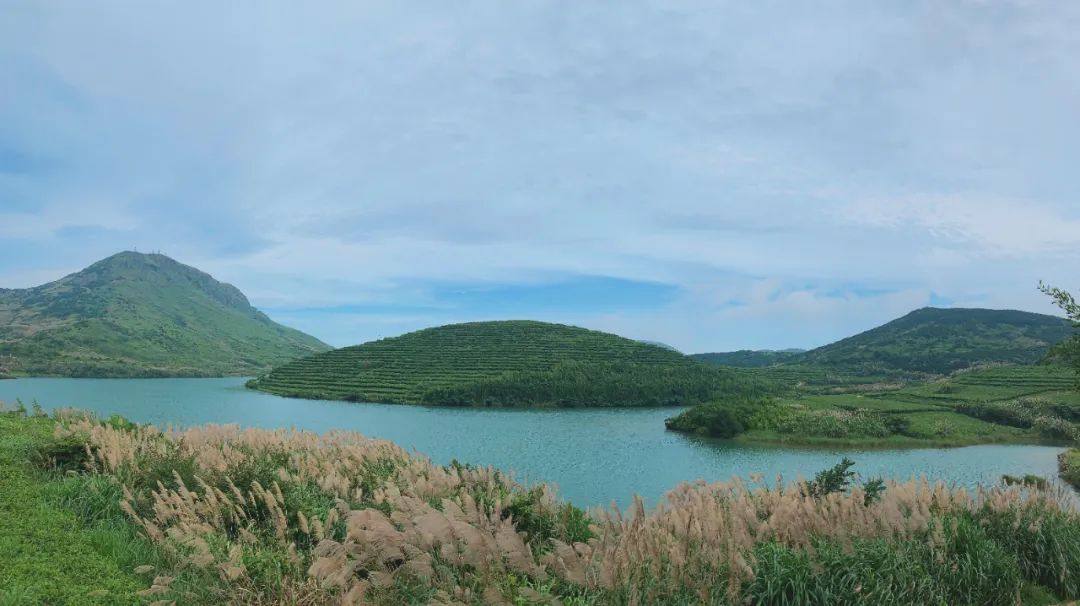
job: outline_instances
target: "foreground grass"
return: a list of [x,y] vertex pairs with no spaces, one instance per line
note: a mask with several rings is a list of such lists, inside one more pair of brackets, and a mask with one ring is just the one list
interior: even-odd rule
[[[1056,492],[997,486],[975,493],[917,482],[873,484],[846,489],[846,467],[823,474],[808,484],[687,483],[674,489],[657,510],[647,511],[640,500],[628,511],[584,511],[556,500],[546,487],[523,487],[495,469],[435,465],[390,443],[347,433],[316,434],[213,426],[166,433],[114,419],[104,422],[69,411],[55,421],[1,413],[5,452],[15,455],[1,460],[4,481],[23,485],[34,497],[5,505],[0,589],[26,592],[25,603],[63,603],[296,604],[756,604],[1042,604],[1080,597],[1080,516]],[[48,556],[6,546],[33,541],[22,526],[31,522],[52,529],[33,546]]]
[[38,604],[131,604],[142,583],[129,572],[120,568],[118,559],[108,551],[108,534],[87,529],[75,515],[46,501],[46,485],[28,462],[38,449],[52,441],[53,423],[49,419],[23,418],[0,413],[0,604],[7,606]]

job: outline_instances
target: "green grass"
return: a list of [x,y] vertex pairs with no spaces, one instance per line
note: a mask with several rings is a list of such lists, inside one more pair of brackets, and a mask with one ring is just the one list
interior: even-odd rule
[[732,423],[715,421],[724,413],[719,409],[735,405],[724,401],[694,409],[668,421],[668,428],[719,437],[734,437],[743,442],[831,446],[874,447],[960,446],[987,443],[1068,443],[1080,438],[1080,392],[1064,390],[1076,385],[1075,375],[1070,370],[1054,366],[998,367],[961,373],[947,379],[896,389],[869,389],[862,393],[821,394],[797,389],[794,395],[759,402],[759,410],[746,412],[743,405],[736,415],[739,431],[731,432]]
[[88,530],[72,512],[49,503],[46,497],[50,481],[28,463],[34,451],[51,441],[53,423],[49,419],[27,418],[0,412],[0,605],[7,606],[39,604],[130,604],[138,602],[135,592],[146,587],[145,580],[136,578],[117,552],[130,548],[131,543],[119,543],[117,534],[101,528]]
[[796,425],[787,426],[782,429],[753,429],[739,435],[736,440],[743,443],[831,447],[880,448],[956,447],[992,443],[1029,443],[1041,441],[1036,433],[1015,428],[997,425],[946,411],[938,412],[920,412],[902,415],[909,424],[903,432],[872,435],[854,430],[830,435],[819,431],[815,433],[816,426]]
[[[469,481],[445,483],[434,510],[410,497],[371,498],[390,486],[411,491],[410,481],[429,482],[436,469],[394,458],[341,465],[341,453],[319,454],[316,441],[278,442],[265,435],[244,443],[238,439],[206,448],[232,453],[222,468],[217,457],[193,464],[179,444],[152,430],[131,443],[149,441],[155,446],[136,449],[110,473],[76,472],[84,459],[85,432],[63,439],[53,438],[54,420],[7,413],[0,415],[0,604],[139,604],[162,598],[181,604],[340,604],[336,588],[309,582],[308,570],[322,548],[298,524],[301,517],[328,521],[327,547],[333,549],[356,529],[329,522],[330,511],[378,509],[405,526],[411,511],[437,511],[471,502],[486,508],[501,502],[500,516],[527,540],[526,556],[543,562],[560,543],[586,542],[618,527],[628,543],[626,575],[608,586],[571,579],[553,565],[543,577],[500,566],[486,572],[438,555],[439,546],[409,538],[434,553],[435,574],[412,574],[397,559],[359,562],[355,574],[380,573],[388,582],[369,591],[367,604],[427,604],[467,587],[453,602],[480,606],[498,598],[517,605],[561,602],[570,606],[611,606],[634,603],[686,606],[693,604],[935,604],[1053,604],[1080,596],[1080,519],[1045,502],[1015,500],[1011,506],[950,507],[938,502],[917,516],[901,511],[904,500],[887,488],[876,496],[887,506],[865,510],[865,515],[919,517],[911,532],[856,532],[837,526],[802,531],[790,516],[823,514],[871,505],[861,493],[847,498],[848,481],[821,472],[811,484],[795,485],[762,500],[761,521],[791,530],[735,547],[742,554],[727,556],[752,565],[753,576],[726,568],[717,545],[700,546],[665,524],[606,522],[567,503],[549,502],[544,489],[509,484],[501,473],[453,465],[440,471],[464,472]],[[151,516],[150,492],[178,488],[181,482],[193,485],[192,503],[203,503],[201,537],[218,558],[235,553],[245,567],[237,581],[223,581],[216,565],[205,568],[159,544],[152,544],[120,508],[121,482],[131,491],[130,504],[143,516]],[[229,505],[244,511],[246,539],[199,493],[212,489],[223,497],[232,480],[276,487],[284,528],[256,498]],[[345,501],[311,482],[296,465],[300,459],[326,457],[316,471],[348,469],[358,487],[357,502]],[[692,499],[670,504],[686,518],[708,523],[711,507]],[[164,595],[151,597],[138,595],[156,573],[173,578]],[[127,437],[145,431],[117,418],[104,423]],[[688,569],[646,565],[672,556],[690,558]],[[455,528],[481,533],[459,512]],[[134,575],[135,565],[153,565],[153,573]],[[177,530],[186,523],[174,518],[164,527]],[[414,552],[390,542],[392,554]],[[823,495],[835,492],[840,501],[822,502]],[[123,443],[125,439],[99,437],[105,443]],[[776,498],[791,504],[765,507]],[[369,545],[353,543],[349,548],[358,552]],[[172,545],[188,547],[189,536]],[[192,508],[182,519],[198,517]],[[206,481],[195,488],[195,475]]]
[[948,378],[908,387],[899,391],[897,395],[937,400],[943,403],[966,401],[994,401],[1031,395],[1050,393],[1070,394],[1065,398],[1076,397],[1069,391],[1077,388],[1076,374],[1068,368],[1052,365],[998,367],[962,372]]
[[835,395],[810,395],[790,400],[791,403],[804,406],[811,409],[829,409],[833,408],[870,410],[880,412],[894,412],[898,413],[942,410],[940,405],[930,404],[893,399],[887,395],[878,397],[873,395],[855,394],[839,394]]
[[668,349],[604,333],[570,326],[529,321],[457,323],[298,359],[248,383],[251,387],[280,395],[313,398],[412,404],[495,406],[625,406],[693,404],[724,394],[741,394],[768,390],[768,383],[744,373],[704,365]]
[[251,376],[303,355],[324,351],[330,348],[313,337],[276,323],[251,306],[240,290],[162,255],[147,255],[127,252],[112,256],[62,280],[29,289],[0,290],[0,374],[68,376]]

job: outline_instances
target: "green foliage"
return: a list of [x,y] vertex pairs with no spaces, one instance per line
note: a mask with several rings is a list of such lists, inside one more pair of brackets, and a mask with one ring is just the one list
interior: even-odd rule
[[732,352],[722,352],[693,354],[689,357],[708,364],[746,368],[757,368],[775,365],[796,360],[803,350],[785,350],[781,351],[771,350],[739,350]]
[[729,407],[719,403],[711,403],[694,407],[677,416],[665,420],[665,424],[669,429],[689,432],[720,438],[731,438],[743,432],[745,428],[736,415]]
[[489,406],[635,406],[692,404],[725,394],[760,393],[772,388],[770,384],[757,378],[700,364],[668,349],[582,328],[528,321],[462,323],[429,329],[295,360],[249,383],[250,387],[286,396],[411,404]]
[[976,513],[975,520],[993,540],[1014,556],[1024,577],[1052,590],[1061,598],[1076,599],[1080,594],[1080,521],[1068,512],[1035,510],[1026,507],[996,514],[989,509]]
[[770,400],[762,398],[737,398],[711,402],[693,407],[676,416],[665,420],[665,424],[668,429],[719,438],[732,438],[751,428],[760,428],[769,424],[775,413],[776,408]]
[[568,544],[588,541],[592,537],[589,518],[584,511],[568,503],[558,504],[553,510],[545,504],[544,487],[537,487],[513,495],[510,504],[503,509],[503,517],[512,519],[515,529],[526,534],[527,541],[537,553],[546,549],[552,539],[557,539]]
[[[1003,508],[958,509],[949,514],[931,504],[926,518],[927,528],[903,537],[887,534],[872,538],[810,537],[810,545],[779,539],[745,546],[743,555],[755,574],[740,580],[722,565],[703,562],[690,569],[675,567],[676,552],[655,567],[635,567],[635,553],[626,553],[626,577],[607,587],[585,589],[557,577],[541,578],[505,571],[481,580],[473,572],[436,555],[432,562],[435,573],[472,593],[463,603],[489,603],[492,588],[514,605],[559,602],[572,606],[638,603],[687,606],[691,604],[1012,605],[1021,597],[1028,603],[1047,604],[1080,598],[1080,517],[1034,500]],[[0,419],[0,554],[0,604],[135,604],[150,601],[135,594],[159,574],[174,577],[167,598],[185,604],[248,603],[338,603],[334,592],[305,595],[275,592],[304,578],[312,544],[298,534],[288,538],[297,551],[283,548],[257,510],[248,509],[254,533],[242,552],[245,577],[240,585],[223,582],[216,568],[202,569],[185,562],[182,556],[156,547],[120,509],[121,480],[107,475],[42,473],[25,464],[28,453],[54,445],[51,420],[4,413]],[[502,514],[513,519],[539,559],[552,552],[554,540],[573,544],[593,538],[589,514],[566,503],[554,503],[541,487],[527,489],[507,484],[489,494],[472,494],[478,504],[506,503]],[[323,519],[336,506],[334,497],[314,484],[278,479],[291,534],[298,514]],[[265,456],[241,463],[241,457],[203,478],[212,489],[220,489],[226,476],[269,485],[288,453],[270,446]],[[422,580],[406,576],[385,587],[372,588],[367,597],[376,604],[432,603],[441,595]],[[816,475],[806,490],[818,498],[852,488],[854,462],[846,459]],[[357,471],[371,489],[403,481],[402,466],[379,460],[365,462]],[[880,499],[885,482],[875,478],[863,484],[867,506]],[[152,478],[126,477],[123,483],[148,485],[170,465],[154,463],[145,468]],[[763,415],[761,406],[728,407],[730,413],[750,420]],[[227,550],[226,536],[206,534],[211,550]],[[166,447],[160,456],[183,469],[187,464]],[[138,565],[153,565],[153,571],[138,579],[131,571]],[[131,426],[117,417],[106,422],[126,432]],[[474,468],[454,462],[449,467],[460,472]],[[671,544],[656,545],[657,553],[666,553]],[[191,484],[191,491],[203,491],[206,486]],[[694,550],[693,541],[678,549]],[[891,505],[877,509],[888,516]],[[139,469],[154,461],[138,461]]]
[[1069,322],[1053,316],[1011,310],[923,308],[877,328],[786,359],[785,364],[822,368],[852,375],[898,377],[913,377],[921,375],[945,375],[958,370],[989,364],[1033,364],[1041,360],[1052,346],[1065,340],[1070,334]]
[[275,323],[252,306],[238,289],[164,256],[125,252],[108,258],[56,282],[29,289],[0,291],[0,373],[101,377],[213,376],[255,374],[300,356],[327,350],[328,346],[307,335]]
[[848,546],[822,541],[816,544],[813,553],[780,543],[766,543],[756,547],[753,554],[757,565],[755,579],[743,592],[743,603],[806,605],[894,605],[1013,604],[1024,580],[1012,554],[994,541],[972,520],[960,517],[937,521],[943,540],[942,545],[935,545],[928,537],[905,541],[859,540]]
[[27,463],[33,452],[47,448],[53,443],[51,422],[47,419],[0,414],[0,555],[0,604],[126,604],[139,603],[134,591],[144,588],[117,560],[101,550],[100,535],[83,527],[75,513],[63,507],[45,502],[46,485]]
[[1026,474],[1022,476],[1015,476],[1006,474],[1002,476],[1002,482],[1007,485],[1023,486],[1043,490],[1048,487],[1048,483],[1046,479],[1040,476],[1030,474]]
[[820,498],[830,494],[846,491],[856,474],[850,469],[856,464],[851,459],[844,457],[841,462],[831,468],[818,472],[813,480],[804,485],[806,492],[810,497]]
[[[821,498],[830,494],[847,492],[858,474],[850,469],[855,465],[854,461],[844,456],[841,462],[831,468],[818,472],[813,480],[804,484],[803,489],[806,495],[815,498]],[[886,485],[883,478],[878,477],[869,479],[861,486],[864,496],[864,504],[868,506],[880,500],[886,489]]]
[[64,438],[44,440],[31,449],[29,460],[37,467],[43,470],[63,472],[84,470],[89,457],[85,440],[75,436],[69,436]]
[[1059,471],[1061,478],[1076,488],[1080,490],[1080,448],[1074,448],[1060,454],[1058,459],[1059,463]]
[[868,480],[864,483],[862,487],[864,491],[864,505],[868,506],[880,500],[886,489],[886,485],[884,479],[880,477],[875,477]]
[[851,411],[842,409],[824,410],[804,410],[790,407],[787,413],[778,418],[773,429],[783,434],[824,436],[831,438],[862,437],[887,437],[907,427],[903,420],[876,412],[860,410]]
[[[1080,328],[1080,306],[1072,295],[1065,291],[1040,282],[1039,289],[1051,298],[1057,306],[1063,310],[1076,328]],[[1056,345],[1049,353],[1049,357],[1063,361],[1080,374],[1080,335],[1073,334],[1070,338]]]
[[[1071,390],[1077,383],[1069,370],[1050,365],[987,368],[959,373],[945,380],[907,386],[867,385],[857,393],[801,394],[754,400],[749,412],[739,412],[732,400],[700,405],[666,421],[668,428],[706,435],[734,437],[742,441],[873,446],[963,445],[996,442],[1067,442],[1080,439],[1080,393]],[[727,408],[731,408],[742,428],[738,433],[729,429]]]

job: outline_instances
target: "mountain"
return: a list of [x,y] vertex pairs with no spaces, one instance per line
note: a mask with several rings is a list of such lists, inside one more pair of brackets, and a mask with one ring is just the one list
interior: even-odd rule
[[790,361],[797,359],[798,355],[806,351],[801,349],[788,349],[784,350],[741,350],[730,352],[719,352],[695,354],[691,354],[690,357],[699,361],[709,364],[747,368],[763,367]]
[[1042,360],[1051,346],[1062,341],[1074,333],[1071,323],[1064,318],[1048,315],[1011,310],[948,308],[922,308],[881,326],[825,346],[778,360],[782,366],[800,366],[867,376],[942,375],[974,366],[1008,364],[1034,364]]
[[532,321],[498,321],[446,325],[295,360],[249,383],[250,387],[281,395],[356,401],[444,405],[533,406],[673,405],[694,403],[717,396],[765,389],[757,379],[742,373],[706,366],[669,349],[583,328]]
[[41,375],[109,377],[254,375],[298,357],[331,349],[325,343],[296,330],[277,324],[255,308],[236,287],[216,281],[212,276],[162,255],[121,252],[52,283],[28,289],[0,289],[0,372]]

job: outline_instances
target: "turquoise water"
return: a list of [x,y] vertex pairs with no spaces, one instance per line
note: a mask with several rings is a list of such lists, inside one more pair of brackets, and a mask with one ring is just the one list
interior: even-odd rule
[[230,423],[267,428],[292,427],[321,432],[336,428],[388,439],[429,456],[438,463],[453,460],[514,470],[519,480],[556,483],[561,495],[582,506],[626,504],[635,492],[653,502],[679,482],[697,480],[717,481],[761,472],[766,477],[808,475],[836,463],[844,455],[855,459],[859,473],[900,478],[922,475],[964,485],[995,483],[1004,473],[1056,477],[1056,457],[1062,448],[1030,445],[993,445],[948,449],[885,450],[848,450],[751,447],[667,432],[662,421],[680,409],[605,409],[507,410],[443,408],[317,401],[284,398],[245,390],[241,379],[21,379],[0,381],[0,401],[37,400],[47,410],[70,405],[103,415],[120,414],[136,422],[183,426],[208,423]]

